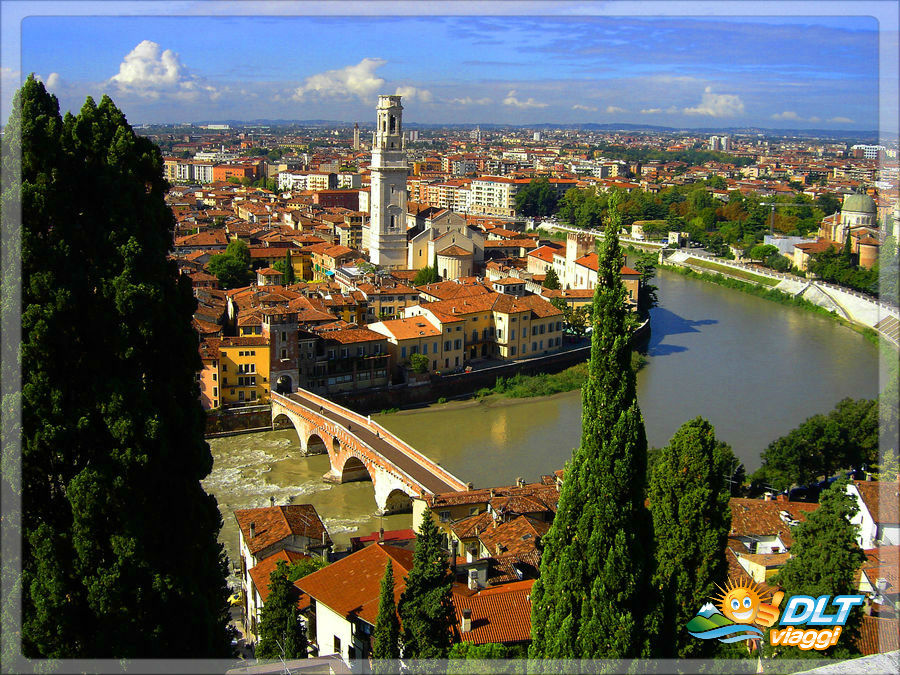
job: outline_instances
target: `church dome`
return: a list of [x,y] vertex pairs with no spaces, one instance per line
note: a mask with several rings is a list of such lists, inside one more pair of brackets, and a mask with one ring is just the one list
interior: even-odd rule
[[874,201],[870,196],[863,194],[852,194],[844,197],[841,211],[848,211],[864,213],[876,213],[876,205]]

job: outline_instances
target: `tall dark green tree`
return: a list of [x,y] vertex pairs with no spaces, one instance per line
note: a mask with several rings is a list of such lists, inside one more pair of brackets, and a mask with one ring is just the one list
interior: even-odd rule
[[561,287],[559,278],[557,274],[553,268],[548,269],[543,283],[542,284],[543,287],[552,290],[557,290]]
[[[842,479],[832,484],[820,497],[819,508],[807,515],[806,519],[792,530],[794,541],[790,551],[791,556],[770,583],[780,585],[787,598],[793,595],[806,595],[814,598],[823,595],[856,595],[855,575],[866,557],[856,543],[857,527],[849,522],[858,511],[855,499],[846,493],[846,480]],[[856,653],[853,643],[859,629],[863,612],[862,607],[853,607],[836,646],[823,651],[813,650],[804,651],[796,647],[779,647],[777,653],[786,658],[803,658],[825,656],[846,657]]]
[[451,640],[451,630],[455,617],[451,596],[452,578],[438,529],[433,520],[430,509],[426,509],[417,536],[412,568],[406,578],[406,586],[400,598],[398,608],[402,628],[403,658],[424,659],[442,659],[448,656]]
[[394,597],[394,576],[392,563],[389,559],[381,583],[377,618],[373,634],[373,658],[380,661],[388,661],[380,666],[386,666],[383,672],[393,672],[392,663],[400,659],[400,649],[399,645],[400,629],[396,605]]
[[286,254],[285,263],[285,268],[283,280],[283,285],[290,285],[295,283],[296,279],[292,261],[291,251],[289,249]]
[[199,484],[213,467],[194,375],[201,368],[191,320],[196,303],[189,283],[166,257],[173,243],[174,219],[166,204],[161,155],[153,143],[134,134],[121,111],[105,95],[98,105],[89,97],[78,115],[60,117],[57,100],[30,76],[16,96],[4,140],[21,150],[22,248],[22,637],[24,654],[37,657],[216,657],[229,655],[226,562],[217,535],[222,523],[215,500]]
[[710,423],[699,417],[684,424],[657,456],[651,471],[649,495],[655,541],[655,567],[653,585],[662,607],[661,622],[654,640],[660,648],[659,655],[669,658],[698,658],[711,655],[714,645],[711,641],[698,640],[687,634],[684,628],[702,604],[716,592],[716,584],[724,585],[727,572],[725,548],[730,525],[729,500],[730,496],[729,481],[734,469],[734,456],[729,447],[716,439],[714,429]]
[[599,253],[597,289],[594,296],[592,344],[588,378],[582,389],[583,409],[581,442],[566,470],[557,514],[544,542],[539,577],[532,590],[532,656],[539,658],[629,658],[645,652],[643,621],[648,609],[650,535],[644,501],[647,446],[642,416],[637,401],[623,286],[619,275],[623,260],[619,244],[618,194],[611,196],[609,206],[609,219]]
[[269,594],[262,608],[259,632],[260,637],[255,653],[259,659],[289,659],[307,658],[307,638],[305,629],[300,620],[298,605],[299,592],[289,579],[290,570],[285,562],[279,561],[270,575]]

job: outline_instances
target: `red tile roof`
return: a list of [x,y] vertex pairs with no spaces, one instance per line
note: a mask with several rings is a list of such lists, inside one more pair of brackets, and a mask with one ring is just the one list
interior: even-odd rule
[[253,582],[263,602],[266,603],[269,593],[269,587],[271,574],[276,568],[278,562],[282,561],[289,565],[297,561],[310,558],[310,556],[297,552],[283,549],[262,560],[249,570]]
[[412,568],[413,552],[386,544],[374,544],[341,559],[297,581],[295,585],[302,591],[340,615],[348,618],[354,615],[372,625],[376,622],[381,582],[388,560],[392,560],[395,584],[394,591],[396,601],[405,587],[405,578]]
[[897,650],[900,646],[900,639],[898,639],[898,620],[863,615],[860,632],[856,645],[864,656]]
[[731,536],[772,536],[777,535],[786,546],[790,547],[793,541],[789,525],[782,516],[782,512],[786,512],[788,518],[802,522],[808,513],[817,509],[819,505],[815,503],[776,501],[769,501],[745,498],[731,498],[729,503],[732,517]]
[[[453,594],[453,602],[457,620],[456,627],[456,637],[459,641],[477,644],[499,643],[506,644],[529,641],[531,637],[531,607],[530,596],[534,580],[527,580],[489,588],[469,596],[458,591]],[[460,632],[460,625],[463,615],[463,609],[471,609],[471,629],[466,632]]]
[[895,524],[900,523],[900,488],[900,482],[874,481],[853,481],[853,484],[859,492],[863,502],[876,523],[885,524]]
[[[292,535],[307,537],[314,542],[323,542],[327,545],[331,544],[330,538],[314,506],[310,504],[303,504],[235,510],[234,514],[244,539],[252,555]],[[250,522],[255,524],[255,537],[250,537]]]

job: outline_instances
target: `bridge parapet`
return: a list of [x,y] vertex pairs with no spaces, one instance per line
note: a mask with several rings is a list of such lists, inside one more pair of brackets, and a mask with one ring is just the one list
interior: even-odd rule
[[[359,414],[329,400],[306,390],[299,390],[297,394],[322,410],[339,415],[384,441],[436,478],[440,479],[451,489],[462,491],[467,489],[467,485],[458,478],[429,458],[423,455],[407,443],[382,426],[368,417]],[[414,485],[420,483],[400,467],[392,464],[368,444],[354,434],[352,429],[348,429],[330,419],[320,418],[317,422],[333,436],[353,435],[354,442],[366,448],[373,456],[380,457],[380,461],[390,465],[392,473],[397,472]],[[271,399],[273,404],[289,410],[298,407],[309,410],[307,406],[289,397],[272,391]],[[313,408],[310,412],[315,416],[316,412]]]

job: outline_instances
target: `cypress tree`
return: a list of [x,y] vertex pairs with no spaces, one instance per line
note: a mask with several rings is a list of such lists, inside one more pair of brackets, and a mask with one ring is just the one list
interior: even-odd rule
[[21,144],[22,250],[22,652],[34,657],[228,657],[226,561],[217,537],[221,522],[216,502],[199,484],[212,468],[195,376],[201,365],[191,319],[196,304],[189,283],[166,257],[173,243],[174,219],[166,204],[160,152],[149,140],[136,136],[114,103],[105,95],[98,106],[89,97],[78,116],[60,117],[57,100],[31,76],[16,95],[6,138]]
[[643,654],[642,619],[647,612],[648,558],[647,514],[643,506],[647,448],[643,420],[637,401],[625,304],[625,291],[620,279],[622,260],[618,237],[621,221],[617,208],[619,197],[616,192],[609,199],[609,217],[598,258],[598,283],[594,294],[592,344],[587,380],[582,389],[582,440],[566,469],[557,514],[544,540],[539,576],[532,593],[532,643],[529,656],[540,658],[628,658]]
[[260,639],[256,649],[256,657],[263,659],[275,659],[282,658],[286,660],[307,658],[307,636],[300,618],[297,589],[289,579],[289,569],[284,561],[279,561],[270,576],[268,597],[261,611],[260,630]]
[[[808,514],[805,520],[791,530],[794,542],[790,549],[791,556],[769,583],[780,585],[786,596],[805,595],[815,598],[824,595],[852,595],[857,593],[855,576],[865,557],[856,540],[858,527],[849,521],[858,511],[855,499],[846,493],[846,479],[840,479],[820,494],[819,508]],[[787,658],[847,657],[858,653],[854,645],[863,613],[862,607],[853,607],[836,645],[826,650],[802,650],[797,647],[778,647],[777,652]]]
[[727,572],[725,549],[730,523],[728,480],[733,469],[734,456],[727,445],[716,440],[715,431],[710,423],[699,417],[682,425],[665,448],[661,450],[651,470],[649,497],[655,537],[655,567],[653,582],[662,608],[660,625],[653,641],[660,647],[660,655],[669,658],[698,658],[712,655],[716,642],[693,639],[684,629],[702,603],[716,593],[716,584],[724,586]]
[[285,270],[283,282],[285,286],[295,283],[295,275],[292,263],[292,257],[289,249],[286,254],[285,265]]
[[373,634],[373,659],[386,662],[378,665],[379,669],[385,672],[395,672],[395,662],[400,659],[399,636],[399,622],[394,595],[394,578],[392,561],[388,560],[381,583],[377,618]]
[[402,626],[403,654],[405,658],[422,659],[447,659],[451,641],[451,631],[455,616],[451,595],[452,579],[446,556],[441,544],[441,536],[433,520],[430,509],[426,508],[417,536],[412,568],[406,579],[406,586],[400,598],[398,609]]

